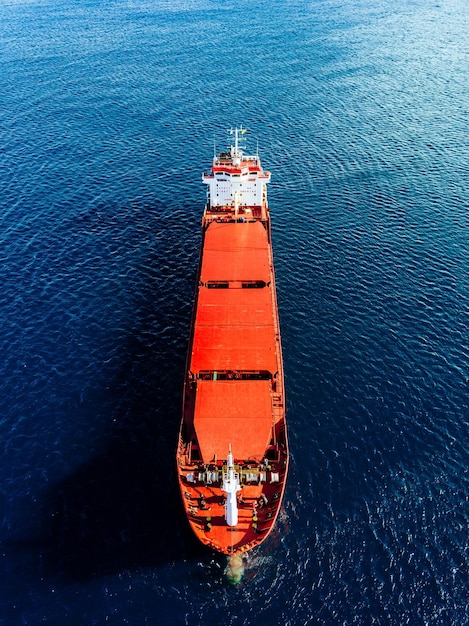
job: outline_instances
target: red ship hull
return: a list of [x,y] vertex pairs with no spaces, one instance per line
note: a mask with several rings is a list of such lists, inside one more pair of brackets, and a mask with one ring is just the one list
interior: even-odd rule
[[[231,204],[214,207],[208,204],[202,223],[202,242],[184,388],[182,420],[177,455],[177,467],[181,494],[188,520],[198,540],[217,551],[227,554],[244,552],[263,542],[274,526],[283,497],[288,466],[288,446],[285,417],[284,379],[272,249],[269,211],[266,201],[259,206]],[[258,160],[249,164],[263,175]],[[225,171],[229,171],[230,162],[225,162]]]

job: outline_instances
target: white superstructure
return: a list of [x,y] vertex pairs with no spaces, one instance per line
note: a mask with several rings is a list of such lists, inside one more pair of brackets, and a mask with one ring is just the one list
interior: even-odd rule
[[267,209],[267,190],[266,186],[271,177],[270,172],[263,171],[260,160],[258,155],[244,155],[240,145],[240,140],[246,131],[241,127],[229,132],[235,136],[234,145],[230,146],[229,152],[221,152],[218,156],[214,156],[211,171],[202,175],[203,182],[208,185],[207,194],[207,211],[221,211],[233,209],[237,212],[238,208],[243,210],[250,209]]

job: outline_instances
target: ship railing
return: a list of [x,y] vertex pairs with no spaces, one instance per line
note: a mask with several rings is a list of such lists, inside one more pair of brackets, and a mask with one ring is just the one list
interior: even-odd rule
[[[205,208],[205,212],[213,214],[223,213],[234,214],[235,208],[233,204],[213,205],[207,203]],[[248,217],[245,212],[252,213],[261,211],[262,205],[241,204],[238,208],[238,216],[243,216]]]
[[284,407],[283,397],[281,395],[280,399],[272,398],[272,409],[273,427],[275,427],[275,424],[282,420],[285,414]]

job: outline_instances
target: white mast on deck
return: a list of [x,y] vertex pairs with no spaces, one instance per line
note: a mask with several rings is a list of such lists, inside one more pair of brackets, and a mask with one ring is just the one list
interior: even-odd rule
[[226,492],[227,496],[227,499],[225,507],[225,517],[226,521],[229,526],[236,526],[238,522],[237,492],[241,490],[239,479],[239,474],[235,470],[232,452],[231,451],[231,445],[230,443],[227,461],[227,470],[223,475],[223,479],[222,490]]
[[240,164],[243,153],[239,145],[239,134],[243,135],[246,133],[246,129],[244,129],[241,124],[239,128],[232,129],[228,132],[235,135],[235,145],[231,147],[231,156],[233,160],[233,165],[239,165]]

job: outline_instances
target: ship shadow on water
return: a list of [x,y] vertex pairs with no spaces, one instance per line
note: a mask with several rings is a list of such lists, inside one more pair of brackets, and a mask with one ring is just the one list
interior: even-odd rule
[[[186,522],[175,477],[174,453],[177,434],[176,416],[169,417],[160,405],[151,416],[140,413],[136,406],[123,415],[105,451],[82,466],[51,490],[46,503],[46,518],[41,538],[41,555],[48,575],[75,579],[83,579],[112,573],[120,570],[155,566],[162,563],[197,557],[201,552]],[[167,432],[155,432],[155,422],[165,423]]]
[[177,286],[174,293],[158,294],[158,285],[150,284],[142,290],[141,299],[130,340],[122,348],[121,366],[117,376],[110,382],[113,398],[111,414],[105,416],[109,425],[101,451],[52,488],[47,495],[44,504],[44,516],[38,539],[33,538],[43,574],[54,578],[79,580],[186,559],[197,558],[207,552],[196,540],[189,528],[180,498],[176,474],[175,456],[182,403],[182,384],[194,277],[185,275],[183,267],[173,279]]

